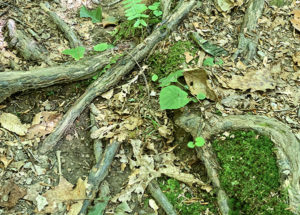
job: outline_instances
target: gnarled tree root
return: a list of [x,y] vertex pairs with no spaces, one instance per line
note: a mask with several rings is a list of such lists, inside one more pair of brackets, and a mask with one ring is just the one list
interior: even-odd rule
[[[289,204],[289,209],[296,214],[300,214],[300,188],[299,184],[300,180],[300,142],[292,132],[289,127],[278,120],[262,116],[244,115],[240,115],[223,117],[215,115],[213,115],[207,120],[203,119],[200,114],[192,113],[186,111],[176,117],[176,124],[192,134],[193,137],[201,136],[207,139],[224,131],[229,130],[254,130],[263,135],[270,137],[273,142],[276,149],[277,164],[279,169],[280,177],[280,181],[283,188],[288,190]],[[229,214],[229,209],[226,194],[220,185],[218,174],[219,165],[209,143],[197,150],[198,158],[204,162],[208,174],[215,188],[217,189],[219,206],[222,214]]]
[[144,41],[135,47],[132,51],[116,64],[89,86],[85,92],[75,103],[67,112],[63,117],[56,128],[53,133],[48,136],[40,147],[39,152],[43,154],[47,152],[53,148],[57,143],[63,135],[66,130],[74,121],[87,106],[91,103],[93,99],[100,95],[114,86],[126,75],[133,69],[137,62],[141,61],[149,54],[152,49],[156,44],[164,39],[181,21],[185,17],[195,4],[197,0],[191,0],[181,4],[179,8],[171,15],[169,17],[163,26],[153,31],[151,35],[147,37]]

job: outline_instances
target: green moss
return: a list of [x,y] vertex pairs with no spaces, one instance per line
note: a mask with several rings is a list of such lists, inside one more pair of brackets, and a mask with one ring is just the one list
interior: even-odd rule
[[[211,212],[207,214],[216,214],[216,210],[214,205],[213,204],[216,200],[215,201],[215,197],[211,196],[207,193],[201,192],[201,195],[193,196],[193,194],[186,189],[183,189],[179,181],[178,181],[174,179],[169,179],[165,180],[161,179],[159,183],[161,188],[168,199],[173,206],[177,213],[183,215],[196,215],[203,214],[200,212],[209,211]],[[193,202],[192,198],[196,199]],[[208,205],[207,201],[209,201]]]
[[194,56],[197,50],[190,41],[179,41],[175,43],[169,48],[169,49],[167,54],[162,53],[159,51],[153,54],[148,60],[149,63],[152,70],[155,75],[156,73],[159,77],[164,76],[170,73],[174,72],[179,69],[180,65],[182,65],[185,61],[185,59],[184,52],[189,51]]
[[213,141],[213,146],[222,169],[219,173],[222,187],[223,187],[230,199],[231,215],[244,214],[260,214],[267,215],[276,214],[287,215],[292,213],[284,209],[288,208],[287,201],[287,195],[279,191],[280,184],[279,181],[279,172],[276,163],[276,158],[273,149],[273,144],[268,137],[259,135],[253,131],[235,131],[223,140],[218,139]]

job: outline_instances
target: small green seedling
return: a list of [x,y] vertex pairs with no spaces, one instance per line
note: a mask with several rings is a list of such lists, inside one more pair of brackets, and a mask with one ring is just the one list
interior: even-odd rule
[[202,147],[205,143],[205,141],[203,137],[196,137],[195,139],[195,143],[192,141],[188,142],[187,146],[190,148],[194,148],[195,146],[198,147]]
[[216,59],[209,57],[207,58],[203,61],[203,66],[212,66],[216,64],[217,65],[222,65],[224,63],[222,59],[219,59],[217,62]]
[[105,51],[106,50],[115,47],[113,45],[105,43],[100,43],[98,44],[92,48],[96,51]]
[[81,58],[83,58],[85,52],[85,48],[81,46],[77,47],[73,49],[67,49],[62,52],[62,54],[70,55],[72,57],[77,61]]
[[204,100],[206,97],[207,96],[203,93],[199,93],[197,96],[198,99],[200,100]]
[[151,78],[152,80],[154,82],[158,80],[158,75],[154,74],[154,76],[153,74]]
[[178,82],[178,78],[182,76],[183,76],[183,72],[185,71],[182,70],[178,70],[175,72],[170,73],[167,77],[166,77],[159,80],[160,84],[160,87],[165,87],[169,85],[173,82],[174,83]]
[[147,24],[144,19],[144,18],[148,18],[149,16],[143,13],[149,8],[144,4],[140,3],[142,1],[140,0],[127,0],[123,2],[125,10],[125,16],[126,16],[128,20],[136,20],[133,27],[137,28],[143,26],[147,27]]
[[93,23],[97,23],[102,21],[102,9],[103,8],[99,7],[93,10],[89,10],[84,6],[83,5],[80,9],[80,17],[89,18],[91,18]]
[[162,11],[160,9],[159,11],[160,3],[161,2],[156,2],[154,3],[148,7],[152,12],[153,10],[153,14],[158,17],[162,15]]

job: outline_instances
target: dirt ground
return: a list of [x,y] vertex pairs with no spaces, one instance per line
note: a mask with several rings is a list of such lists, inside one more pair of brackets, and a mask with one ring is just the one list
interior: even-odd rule
[[[151,177],[166,181],[171,174],[166,169],[177,171],[176,179],[181,178],[185,181],[184,173],[192,175],[206,184],[206,188],[196,183],[191,187],[181,183],[182,193],[191,192],[195,200],[206,206],[200,214],[219,214],[214,193],[212,189],[203,164],[197,159],[195,151],[188,148],[185,144],[193,138],[173,123],[174,111],[159,110],[159,85],[150,79],[158,66],[148,61],[150,57],[140,64],[148,67],[145,72],[146,84],[138,66],[113,89],[92,101],[99,113],[95,122],[91,122],[91,112],[88,107],[68,129],[59,143],[51,152],[41,155],[37,150],[39,146],[61,118],[93,81],[93,79],[16,93],[0,104],[0,114],[13,114],[32,134],[20,135],[0,126],[0,214],[37,214],[41,213],[58,214],[72,214],[74,204],[82,200],[81,194],[88,175],[95,164],[94,140],[100,137],[96,132],[91,132],[91,127],[95,125],[99,128],[115,127],[107,132],[102,140],[103,146],[111,143],[113,138],[123,141],[105,179],[109,185],[109,195],[112,199],[106,208],[106,214],[164,214],[163,210],[151,201],[152,197],[146,189]],[[203,1],[197,5],[176,30],[165,40],[158,44],[151,54],[167,54],[170,47],[179,41],[188,41],[187,32],[196,31],[204,38],[220,46],[229,52],[229,57],[224,57],[222,66],[205,67],[209,74],[208,81],[216,96],[215,100],[208,99],[203,102],[192,105],[192,109],[201,110],[206,118],[212,113],[225,115],[252,114],[276,118],[289,126],[295,135],[300,139],[300,32],[295,29],[290,21],[293,9],[299,9],[299,2],[295,1],[281,7],[273,6],[271,1],[266,1],[262,17],[258,23],[258,56],[247,66],[239,60],[235,62],[230,59],[237,49],[238,36],[247,5],[243,3],[233,8],[230,13],[219,13],[212,1]],[[58,64],[72,61],[71,57],[61,54],[63,50],[70,48],[64,36],[50,20],[40,6],[40,1],[26,1],[8,0],[0,4],[0,72],[24,70],[47,67],[45,62],[26,61],[15,49],[9,46],[6,23],[10,17],[16,21],[18,28],[28,33],[32,30],[37,33],[35,39],[48,51],[50,60]],[[100,23],[92,23],[88,18],[80,18],[78,11],[83,4],[91,8],[97,6],[90,1],[61,1],[62,5],[53,0],[50,7],[69,25],[75,29],[87,50],[86,55],[93,55],[92,46],[102,42],[113,43],[113,38],[110,33],[118,26],[113,24],[105,27]],[[189,69],[199,67],[209,55],[195,46],[196,52],[186,51],[183,55],[184,60],[177,69]],[[125,21],[124,12],[121,2],[111,7],[103,7],[103,14],[118,17],[120,23]],[[118,45],[129,44],[134,45],[139,41],[119,40]],[[122,202],[126,202],[128,207],[121,212],[116,212]],[[32,122],[39,116],[38,129]],[[64,199],[64,193],[69,193],[71,197]],[[102,1],[103,6],[110,1]]]

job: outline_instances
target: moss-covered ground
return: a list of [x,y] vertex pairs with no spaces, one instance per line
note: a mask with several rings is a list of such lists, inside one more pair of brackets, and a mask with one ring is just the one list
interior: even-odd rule
[[274,151],[273,144],[269,138],[265,136],[259,135],[253,131],[233,131],[230,135],[224,136],[213,141],[213,147],[217,156],[222,169],[219,173],[222,187],[223,187],[230,199],[231,215],[246,214],[279,215],[288,215],[293,214],[287,210],[288,206],[287,197],[285,192],[280,190],[279,174]]
[[170,179],[164,178],[159,181],[159,183],[161,188],[164,193],[179,215],[188,215],[211,214],[217,214],[215,203],[216,201],[215,197],[211,194],[203,192],[199,193],[194,193],[183,184],[176,180],[171,178]]
[[178,41],[170,46],[166,54],[160,52],[156,52],[152,54],[148,61],[152,70],[152,73],[157,75],[161,77],[165,76],[180,69],[180,66],[185,63],[185,59],[184,52],[189,52],[194,56],[197,50],[192,42],[188,41]]

